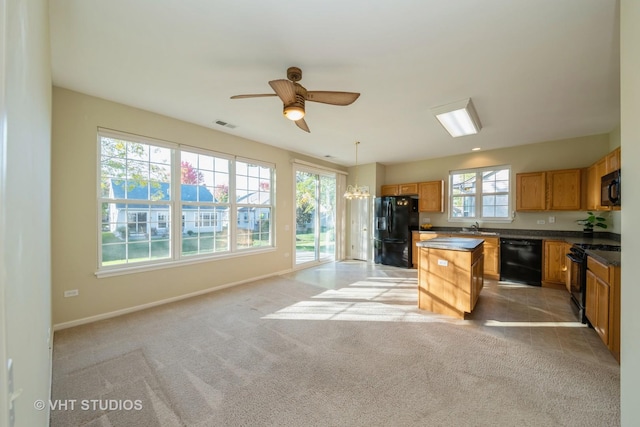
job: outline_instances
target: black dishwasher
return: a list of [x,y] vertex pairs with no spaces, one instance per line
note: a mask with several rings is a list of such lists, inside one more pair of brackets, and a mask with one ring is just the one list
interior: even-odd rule
[[500,238],[500,280],[528,284],[528,285],[541,286],[542,272],[542,239],[512,238]]

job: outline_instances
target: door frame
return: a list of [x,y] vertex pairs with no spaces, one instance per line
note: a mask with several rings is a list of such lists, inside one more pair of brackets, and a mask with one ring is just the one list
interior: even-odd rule
[[[293,166],[292,171],[292,212],[293,216],[292,237],[292,244],[291,257],[292,269],[304,269],[318,264],[337,261],[344,259],[345,225],[344,201],[342,197],[346,184],[346,172],[326,167],[321,166],[301,160],[295,159],[292,162]],[[334,177],[336,182],[335,219],[335,242],[334,255],[332,259],[320,259],[317,257],[312,261],[299,264],[296,263],[296,236],[297,226],[296,222],[297,216],[297,196],[296,179],[298,171],[314,174]]]
[[[365,199],[354,199],[349,201],[350,222],[350,248],[349,255],[350,259],[368,261],[372,260],[372,252],[371,244],[372,240],[371,236],[372,220],[371,216],[372,206],[372,202],[370,198]],[[364,231],[364,237],[362,234]]]

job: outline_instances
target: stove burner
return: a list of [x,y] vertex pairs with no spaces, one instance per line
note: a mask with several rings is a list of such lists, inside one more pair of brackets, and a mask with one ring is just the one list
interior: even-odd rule
[[582,243],[577,243],[573,245],[584,250],[592,250],[611,251],[620,252],[621,250],[621,246],[617,245],[600,244]]

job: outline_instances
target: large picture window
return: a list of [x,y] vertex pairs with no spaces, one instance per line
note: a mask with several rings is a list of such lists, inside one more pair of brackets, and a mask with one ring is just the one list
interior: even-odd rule
[[477,220],[494,221],[510,221],[511,203],[510,166],[500,166],[487,168],[462,170],[450,172],[449,181],[450,194],[449,219],[455,221]]
[[100,129],[98,136],[100,159],[99,205],[101,221],[99,232],[100,251],[99,269],[116,269],[132,265],[168,263],[200,257],[211,257],[242,250],[258,249],[272,246],[273,182],[275,169],[272,165],[231,156]]

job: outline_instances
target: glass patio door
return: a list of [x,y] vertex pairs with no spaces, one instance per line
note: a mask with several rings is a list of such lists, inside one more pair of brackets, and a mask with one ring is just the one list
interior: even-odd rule
[[296,176],[296,225],[295,236],[296,242],[295,261],[296,265],[312,262],[335,260],[336,242],[336,175],[317,171],[307,168],[298,167],[295,172]]

